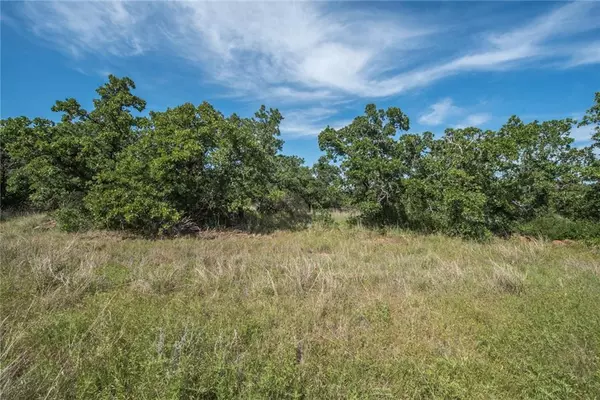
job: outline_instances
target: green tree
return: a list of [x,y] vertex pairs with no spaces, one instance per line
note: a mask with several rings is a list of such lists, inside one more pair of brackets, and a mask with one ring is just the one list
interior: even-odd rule
[[134,95],[135,84],[131,79],[112,76],[98,90],[91,111],[84,110],[74,98],[57,101],[51,110],[62,114],[59,122],[41,118],[10,118],[0,123],[0,184],[2,208],[29,205],[37,209],[54,211],[61,226],[67,230],[94,225],[105,228],[128,229],[151,234],[201,226],[231,226],[257,228],[278,225],[291,227],[306,224],[310,211],[349,206],[359,209],[362,221],[372,225],[393,225],[417,230],[478,238],[511,233],[527,222],[532,227],[540,216],[561,216],[571,234],[579,219],[600,220],[600,166],[597,154],[600,147],[600,92],[579,125],[594,126],[592,145],[575,149],[570,133],[575,121],[570,119],[525,123],[515,116],[497,131],[474,128],[448,129],[437,139],[429,132],[409,135],[409,118],[398,108],[378,109],[370,103],[363,114],[339,130],[328,127],[319,134],[319,146],[326,154],[309,169],[299,157],[283,155],[279,127],[283,118],[279,111],[262,106],[252,118],[226,117],[208,103],[195,106],[189,103],[160,112],[151,111],[146,118],[136,114],[145,109],[145,101]]
[[130,229],[150,233],[171,230],[183,221],[207,226],[240,224],[250,214],[268,211],[268,205],[276,182],[277,166],[277,153],[281,146],[278,127],[281,117],[277,110],[267,110],[263,107],[257,112],[255,118],[243,119],[236,115],[226,118],[209,104],[204,103],[197,107],[190,103],[161,112],[151,112],[147,125],[138,131],[139,139],[127,147],[118,158],[114,169],[109,169],[99,176],[98,183],[86,198],[86,203],[98,223],[105,227]]
[[592,143],[584,149],[586,156],[586,165],[582,175],[586,183],[582,202],[584,205],[581,213],[583,217],[596,221],[600,221],[600,127],[600,92],[596,92],[594,104],[586,113],[579,125],[580,126],[592,126],[594,130],[592,137]]
[[341,170],[338,166],[329,162],[326,156],[321,156],[316,163],[312,166],[311,171],[313,179],[310,181],[311,189],[311,196],[318,205],[320,207],[324,209],[340,209],[345,206],[347,202],[343,179],[341,175]]
[[395,137],[399,131],[409,130],[409,118],[398,108],[392,107],[385,110],[378,110],[374,104],[368,104],[365,109],[365,115],[355,118],[351,124],[338,130],[328,127],[319,134],[319,143],[321,150],[325,151],[331,160],[340,162],[341,171],[345,177],[350,195],[350,202],[361,210],[363,220],[370,224],[401,224],[405,222],[403,206],[397,201],[402,190],[402,166],[397,155],[398,143]]
[[4,120],[0,122],[0,210],[4,210],[8,208],[22,208],[28,206],[30,192],[29,185],[27,178],[23,173],[22,168],[23,164],[21,159],[11,156],[12,150],[14,150],[15,144],[30,124],[30,121],[24,117],[12,119]]
[[73,98],[58,102],[52,107],[53,111],[63,113],[60,122],[56,123],[46,119],[10,118],[2,123],[3,151],[7,153],[11,163],[14,167],[6,181],[7,191],[12,194],[23,190],[23,185],[27,185],[31,203],[38,209],[53,210],[66,205],[82,206],[82,200],[93,184],[96,175],[108,168],[112,168],[118,153],[135,140],[136,135],[134,129],[138,120],[131,115],[131,108],[142,110],[145,103],[130,92],[135,86],[129,78],[120,79],[110,75],[108,83],[100,87],[97,91],[101,98],[94,100],[95,109],[89,113]]

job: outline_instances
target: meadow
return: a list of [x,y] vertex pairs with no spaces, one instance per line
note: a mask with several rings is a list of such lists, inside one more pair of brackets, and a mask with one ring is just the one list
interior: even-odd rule
[[2,399],[67,398],[205,399],[228,398],[467,398],[473,399],[561,398],[600,398],[600,249],[579,243],[558,245],[544,240],[495,239],[481,243],[438,235],[425,236],[393,230],[377,232],[343,225],[261,235],[213,231],[167,240],[151,240],[114,232],[65,233],[58,230],[48,216],[37,214],[10,218],[1,223],[1,376],[0,387]]

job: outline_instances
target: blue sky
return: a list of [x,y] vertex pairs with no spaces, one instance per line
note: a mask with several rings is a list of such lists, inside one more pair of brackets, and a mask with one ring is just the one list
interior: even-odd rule
[[[147,100],[149,109],[160,110],[187,102],[198,104],[206,99],[227,115],[234,112],[249,117],[261,104],[280,109],[285,118],[281,127],[286,153],[300,155],[310,164],[318,158],[317,134],[327,125],[342,127],[373,101],[380,107],[398,106],[411,118],[411,131],[441,133],[447,127],[473,126],[496,129],[515,113],[525,120],[582,117],[600,86],[600,2],[408,2],[138,2],[57,2],[53,1],[1,2],[1,118],[22,115],[59,119],[49,110],[55,100],[74,97],[89,108],[95,90],[109,73],[133,78],[137,85],[136,94]],[[590,127],[573,130],[578,145],[585,145],[591,136]]]

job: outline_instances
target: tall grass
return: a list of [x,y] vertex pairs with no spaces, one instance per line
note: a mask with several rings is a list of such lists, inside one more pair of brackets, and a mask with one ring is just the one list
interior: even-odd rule
[[3,399],[64,398],[447,398],[600,398],[600,251],[580,244],[557,246],[545,241],[493,240],[489,243],[475,243],[439,236],[419,236],[395,231],[384,234],[353,228],[313,229],[264,235],[214,233],[163,241],[153,241],[103,232],[72,234],[57,231],[43,214],[9,219],[1,224],[1,356],[0,387]]

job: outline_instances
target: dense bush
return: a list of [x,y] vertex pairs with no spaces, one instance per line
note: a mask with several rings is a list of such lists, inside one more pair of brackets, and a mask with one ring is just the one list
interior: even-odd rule
[[339,200],[325,182],[316,178],[318,172],[303,166],[303,160],[279,154],[283,143],[278,137],[282,117],[279,111],[262,107],[253,118],[226,117],[205,102],[198,107],[187,104],[160,112],[150,112],[148,117],[134,116],[134,111],[144,111],[145,102],[130,92],[136,87],[130,79],[110,76],[108,82],[97,90],[99,98],[94,100],[94,109],[89,112],[83,109],[75,99],[59,100],[52,109],[63,114],[59,123],[44,119],[10,118],[2,122],[2,200],[4,206],[16,206],[19,199],[27,199],[35,209],[52,210],[60,226],[67,230],[77,230],[92,226],[113,229],[125,229],[151,234],[179,231],[183,223],[186,227],[221,226],[265,227],[268,221],[285,220],[287,226],[306,221],[310,209],[329,205]]
[[59,225],[69,231],[93,227],[131,230],[151,235],[218,226],[232,226],[247,229],[264,229],[269,226],[299,227],[308,224],[310,215],[326,209],[349,207],[359,210],[362,223],[382,227],[390,225],[427,232],[439,232],[479,239],[494,235],[507,235],[549,214],[574,221],[600,221],[600,165],[596,151],[600,146],[600,92],[580,125],[595,125],[594,142],[586,148],[574,148],[569,133],[576,121],[570,119],[525,123],[515,116],[497,131],[474,128],[448,129],[437,139],[432,133],[408,134],[409,118],[397,107],[379,110],[372,103],[349,125],[338,130],[327,127],[319,136],[319,146],[325,153],[311,169],[298,157],[282,155],[279,127],[283,117],[278,110],[262,107],[253,118],[226,117],[206,102],[198,106],[187,104],[142,116],[146,103],[131,92],[136,87],[131,79],[110,76],[108,82],[99,88],[91,111],[84,110],[75,99],[58,100],[51,110],[62,114],[60,122],[39,118],[10,118],[1,122],[1,206],[53,211]]
[[522,234],[527,236],[538,237],[551,240],[573,239],[571,240],[593,239],[600,238],[600,223],[596,222],[583,220],[575,221],[556,215],[548,215],[539,217],[531,221],[526,222],[518,227],[518,231]]
[[[594,151],[599,145],[600,136],[597,125],[593,144],[582,149],[572,147],[573,139],[568,135],[576,121],[570,119],[525,123],[513,116],[499,131],[484,131],[477,128],[449,129],[438,139],[430,133],[418,134],[398,134],[409,129],[409,120],[399,109],[377,110],[374,105],[367,105],[364,116],[358,117],[349,125],[337,130],[328,127],[319,135],[319,144],[330,160],[340,165],[351,203],[361,211],[361,218],[364,223],[372,225],[391,225],[431,232],[439,232],[473,238],[484,238],[493,234],[505,235],[515,231],[519,225],[550,213],[574,220],[600,221],[600,164]],[[600,97],[597,93],[595,106],[589,111],[582,123],[598,125],[598,105]]]

